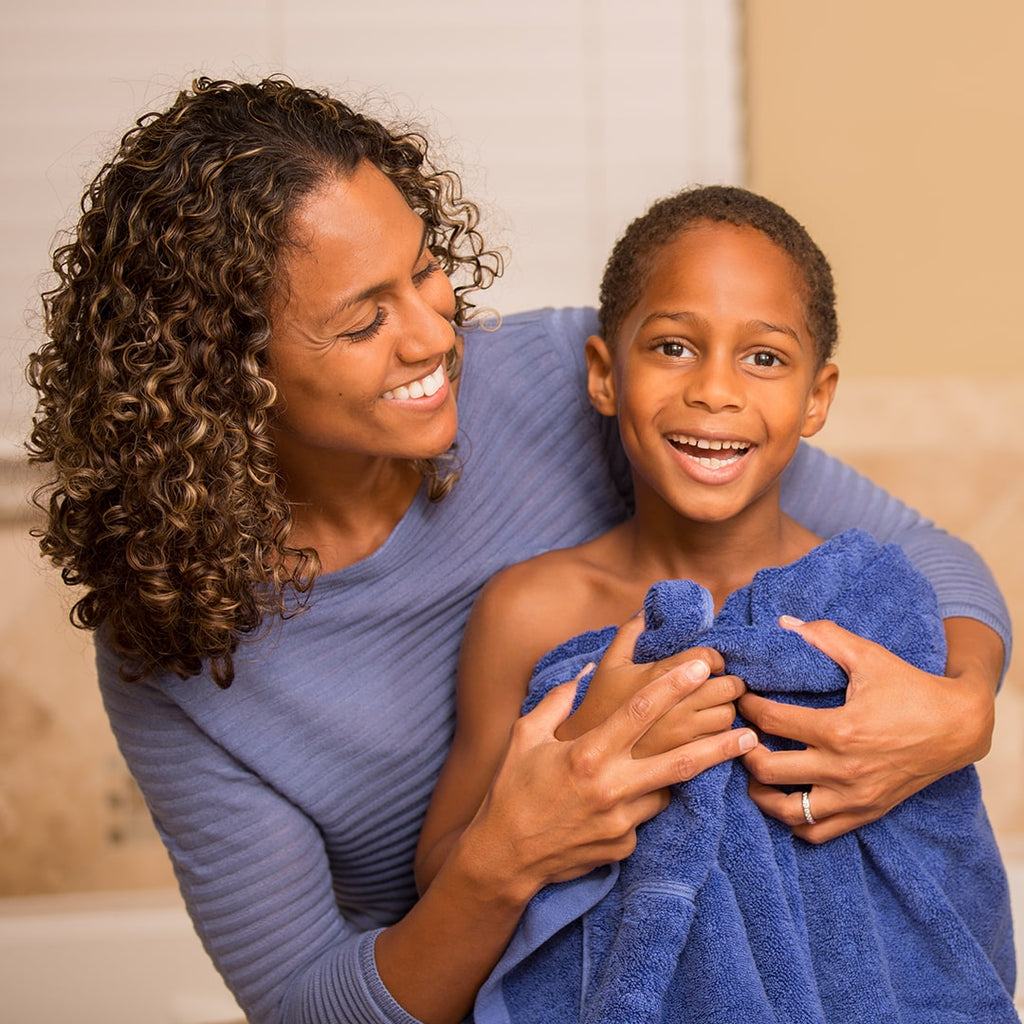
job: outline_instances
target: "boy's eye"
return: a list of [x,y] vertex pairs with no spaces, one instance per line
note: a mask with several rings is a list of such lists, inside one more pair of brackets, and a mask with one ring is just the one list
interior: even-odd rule
[[683,342],[678,340],[666,340],[655,345],[654,350],[672,358],[680,358],[687,354],[691,351],[687,345]]
[[768,368],[783,365],[778,356],[769,351],[758,351],[746,357],[744,361],[756,366]]

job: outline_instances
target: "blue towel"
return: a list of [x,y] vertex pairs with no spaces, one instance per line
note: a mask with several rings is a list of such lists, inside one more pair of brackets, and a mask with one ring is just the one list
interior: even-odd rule
[[[731,761],[674,788],[668,809],[639,828],[637,849],[630,858],[572,881],[546,887],[532,901],[504,956],[478,996],[473,1019],[478,1024],[579,1021],[597,1024],[652,1022],[830,1024],[921,1024],[1018,1022],[1013,1005],[1015,958],[1006,878],[972,766],[939,780],[872,824],[818,847],[801,841],[788,828],[762,814],[747,796],[745,769]],[[781,613],[809,620],[827,618],[885,646],[921,669],[941,674],[945,661],[944,635],[933,591],[896,545],[883,546],[862,531],[849,531],[821,545],[795,564],[761,571],[748,586],[730,596],[716,618],[709,593],[692,581],[667,581],[652,587],[645,601],[646,629],[636,644],[636,661],[651,661],[698,643],[717,648],[752,692],[819,708],[842,704],[847,680],[836,664],[776,621]],[[525,708],[599,658],[615,633],[610,629],[585,633],[549,653],[537,664]]]

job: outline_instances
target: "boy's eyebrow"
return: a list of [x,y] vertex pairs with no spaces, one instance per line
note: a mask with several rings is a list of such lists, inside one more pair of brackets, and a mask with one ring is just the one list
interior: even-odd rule
[[[342,313],[349,307],[367,299],[393,286],[394,282],[389,279],[370,286],[352,296],[343,296],[325,313],[321,320],[321,327],[325,326]],[[423,254],[428,248],[428,241],[430,229],[428,224],[424,223],[420,246],[418,250],[414,262],[418,261]]]
[[[665,311],[654,311],[644,318],[640,323],[641,328],[656,320],[665,319],[702,326],[706,323],[705,319],[694,313],[686,311],[669,312]],[[795,329],[784,324],[780,324],[756,318],[746,322],[745,326],[753,330],[784,333],[800,344],[801,338]]]
[[764,330],[786,334],[799,343],[801,340],[797,331],[787,325],[781,324],[756,319],[748,322],[748,326]]

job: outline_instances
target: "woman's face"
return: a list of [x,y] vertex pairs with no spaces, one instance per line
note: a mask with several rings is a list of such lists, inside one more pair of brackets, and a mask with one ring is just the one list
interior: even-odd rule
[[376,166],[364,161],[348,179],[335,178],[311,195],[296,213],[292,227],[297,244],[284,258],[281,292],[271,307],[272,333],[265,372],[279,392],[275,407],[279,454],[284,463],[293,455],[418,458],[440,454],[452,444],[457,426],[455,396],[443,367],[444,354],[457,342],[452,322],[456,304],[451,284],[425,244],[425,226],[390,180]]

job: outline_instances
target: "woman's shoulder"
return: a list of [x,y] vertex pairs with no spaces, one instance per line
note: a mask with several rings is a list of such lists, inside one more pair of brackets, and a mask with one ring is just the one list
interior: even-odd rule
[[483,313],[463,329],[469,359],[484,362],[513,360],[525,366],[538,359],[569,366],[584,367],[584,347],[586,338],[597,331],[597,313],[589,307],[548,308],[500,316]]

